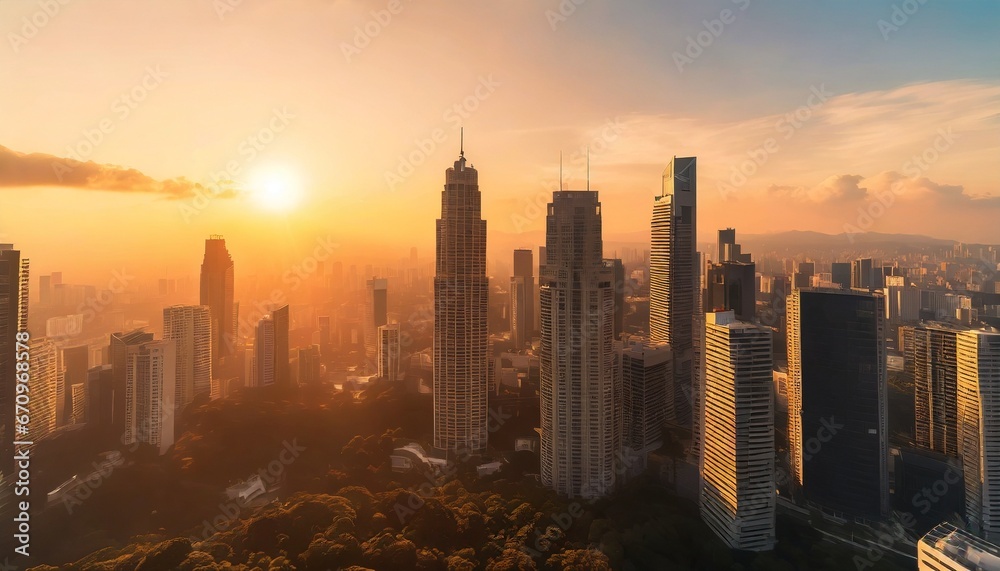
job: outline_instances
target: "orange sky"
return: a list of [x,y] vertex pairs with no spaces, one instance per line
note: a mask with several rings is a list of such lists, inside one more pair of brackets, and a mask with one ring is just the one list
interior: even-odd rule
[[[717,227],[736,226],[743,234],[804,228],[838,234],[848,225],[874,231],[918,233],[970,241],[1000,243],[998,169],[1000,99],[995,38],[972,27],[996,22],[995,13],[938,15],[930,4],[887,39],[875,23],[891,12],[891,2],[823,13],[812,7],[785,16],[800,19],[800,27],[783,26],[779,8],[724,1],[697,6],[621,5],[593,0],[556,19],[559,2],[445,3],[246,0],[220,12],[229,0],[189,2],[102,0],[69,3],[50,16],[33,1],[0,2],[0,30],[8,41],[0,49],[0,144],[1,240],[25,249],[39,273],[60,270],[93,274],[95,260],[108,267],[150,258],[150,270],[167,274],[196,272],[205,236],[221,232],[238,258],[296,259],[327,235],[355,254],[371,251],[402,259],[413,244],[429,256],[444,171],[458,155],[458,125],[466,127],[466,154],[479,171],[490,233],[538,232],[544,227],[539,208],[556,184],[559,151],[564,152],[567,187],[585,186],[584,148],[591,146],[591,186],[601,192],[606,237],[646,228],[662,169],[672,155],[699,157],[700,230],[707,241]],[[673,57],[727,7],[735,10],[735,20],[681,71]],[[289,211],[253,198],[259,171],[274,171],[301,198]],[[216,198],[200,209],[191,194],[227,168],[235,173],[234,197]],[[52,157],[74,156],[98,163],[76,172],[81,181],[52,183]]]

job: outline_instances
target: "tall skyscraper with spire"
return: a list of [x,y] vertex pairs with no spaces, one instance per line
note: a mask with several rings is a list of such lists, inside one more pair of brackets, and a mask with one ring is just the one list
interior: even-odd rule
[[481,217],[481,200],[477,171],[466,163],[463,144],[459,159],[446,172],[446,181],[442,197],[441,217],[436,223],[436,272],[434,282],[434,304],[435,312],[433,346],[434,447],[450,456],[457,454],[477,454],[485,451],[487,442],[488,344],[488,281],[486,273],[486,222]]
[[674,360],[672,403],[667,405],[673,420],[680,424],[691,424],[693,405],[696,396],[693,390],[693,328],[700,290],[699,258],[696,251],[697,189],[695,157],[674,158],[663,173],[661,195],[655,199],[652,219],[650,265],[650,332],[652,342],[665,342],[670,345]]
[[206,240],[204,259],[201,267],[200,304],[210,307],[211,321],[213,369],[218,375],[223,360],[234,355],[238,318],[234,297],[234,263],[226,247],[225,240],[221,235],[214,235]]
[[615,357],[614,340],[615,291],[613,269],[603,263],[601,205],[596,191],[557,191],[549,205],[546,223],[546,265],[542,268],[540,284],[541,328],[540,367],[541,478],[544,485],[567,497],[600,498],[615,490],[621,446],[621,383]]

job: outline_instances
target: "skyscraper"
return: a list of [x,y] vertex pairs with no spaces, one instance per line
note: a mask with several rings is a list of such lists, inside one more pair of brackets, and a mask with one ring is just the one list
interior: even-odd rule
[[870,289],[874,287],[874,260],[869,258],[855,260],[852,264],[852,287],[860,289]]
[[[540,304],[539,295],[534,295],[534,322],[533,329],[536,333],[540,331]],[[541,268],[546,264],[546,250],[545,246],[540,246],[538,249],[538,257],[536,269],[537,269],[536,275],[539,276],[539,280],[540,282]]]
[[289,306],[286,304],[271,311],[274,328],[274,382],[279,385],[287,387],[291,384],[290,365],[289,333],[290,323]]
[[101,365],[88,369],[87,386],[85,394],[86,400],[86,410],[85,414],[87,425],[94,428],[102,441],[114,439],[114,398],[115,394],[112,365]]
[[510,277],[509,298],[510,340],[517,349],[522,349],[528,339],[527,334],[528,325],[527,322],[528,313],[526,305],[528,301],[527,296],[527,286],[524,276],[514,276]]
[[376,357],[377,331],[379,327],[387,323],[387,287],[388,281],[384,279],[375,278],[366,281],[364,313],[362,324],[362,331],[364,338],[366,365],[367,372],[374,373],[376,368]]
[[210,308],[211,317],[213,372],[220,374],[222,360],[234,355],[237,339],[237,326],[238,320],[237,307],[234,301],[234,263],[226,247],[224,238],[218,235],[214,235],[206,240],[204,259],[201,267],[200,304]]
[[298,350],[298,383],[301,385],[313,385],[320,383],[322,367],[320,349],[319,345],[315,344]]
[[792,282],[792,288],[795,289],[812,287],[812,279],[815,273],[815,264],[811,262],[799,262],[796,271],[793,275]]
[[702,519],[730,548],[753,551],[767,551],[774,547],[776,503],[775,484],[774,426],[771,330],[737,321],[733,311],[706,314],[705,339],[703,458],[701,462],[702,484],[700,507]]
[[59,347],[60,357],[59,364],[63,381],[62,395],[63,399],[57,410],[57,426],[63,426],[70,423],[73,412],[73,387],[77,385],[84,385],[87,379],[89,364],[89,348],[86,344],[73,347]]
[[614,294],[612,284],[613,272],[602,263],[601,206],[596,191],[556,191],[547,209],[546,228],[547,260],[540,279],[541,331],[540,373],[541,439],[541,478],[544,485],[565,496],[590,498],[605,496],[616,486],[617,456],[620,452],[620,383],[613,346]]
[[0,244],[0,472],[11,474],[14,467],[14,443],[17,439],[14,431],[16,384],[17,386],[16,355],[17,335],[19,331],[27,331],[28,259],[21,260],[19,250],[14,250],[12,244]]
[[510,306],[511,324],[511,338],[515,345],[519,348],[530,342],[534,329],[535,291],[533,253],[531,249],[515,249],[513,260],[513,274],[511,278],[511,302]]
[[851,263],[847,262],[833,262],[831,268],[831,281],[844,289],[851,289]]
[[126,418],[123,444],[139,442],[154,446],[162,456],[174,442],[174,415],[176,357],[174,340],[159,340],[128,346],[126,350]]
[[175,406],[182,408],[191,402],[197,394],[208,393],[211,387],[212,373],[212,333],[210,308],[206,306],[190,306],[176,305],[163,309],[163,339],[174,341],[177,360],[175,372],[177,384],[175,391]]
[[268,315],[259,320],[255,329],[255,335],[249,380],[249,387],[262,387],[274,384],[275,380],[275,324],[272,316]]
[[965,479],[966,519],[970,530],[992,542],[1000,542],[1000,333],[995,329],[983,330],[972,330],[959,333],[957,342],[958,424],[959,434],[958,438]]
[[837,289],[795,289],[787,304],[788,342],[788,427],[792,472],[806,499],[833,511],[852,517],[879,519],[888,512],[888,440],[884,301],[881,295]]
[[436,265],[434,301],[435,312],[433,346],[434,447],[448,454],[457,452],[475,454],[484,453],[487,443],[488,343],[488,279],[486,273],[486,222],[481,217],[481,199],[477,171],[466,163],[463,149],[458,160],[445,173],[446,182],[442,196],[441,218],[436,222]]
[[718,255],[717,262],[729,261],[729,257],[726,252],[729,251],[736,245],[736,230],[732,228],[718,230]]
[[[756,293],[758,289],[756,267],[749,253],[743,253],[740,244],[736,243],[736,229],[719,230],[719,238],[720,260],[716,263],[709,263],[706,271],[703,304],[704,311],[711,312],[733,310],[737,320],[749,322],[753,321],[756,313]],[[699,314],[696,318],[695,328],[703,327],[703,322]]]
[[943,323],[922,323],[914,328],[912,346],[907,349],[907,355],[912,361],[914,370],[915,438],[917,446],[950,456],[958,456],[957,379],[957,346],[958,336],[965,328]]
[[55,341],[45,337],[33,337],[30,341],[30,350],[31,366],[30,384],[32,391],[31,410],[28,439],[36,443],[49,435],[59,426],[58,421],[62,411],[65,391],[63,373],[59,364],[59,349]]
[[120,435],[125,432],[127,420],[127,400],[128,352],[130,347],[135,347],[153,340],[153,334],[137,329],[127,333],[111,333],[109,352],[112,367],[113,387],[113,422],[115,431]]
[[667,342],[672,349],[674,370],[673,381],[674,421],[688,425],[692,423],[692,398],[693,320],[700,301],[700,266],[696,247],[697,225],[697,178],[695,157],[680,158],[674,157],[663,173],[661,196],[655,198],[652,221],[650,264],[650,324],[651,342]]
[[377,373],[379,377],[393,382],[399,380],[400,358],[400,328],[398,323],[384,325],[379,327],[377,333],[378,340],[377,347],[377,360],[378,368]]
[[657,449],[662,443],[662,426],[666,418],[666,409],[663,404],[667,398],[667,391],[672,370],[670,348],[665,343],[653,344],[640,338],[630,338],[621,342],[616,341],[616,355],[620,371],[622,399],[620,405],[622,420],[622,441],[623,453],[628,450],[624,457],[638,459],[634,472],[645,470],[648,453]]

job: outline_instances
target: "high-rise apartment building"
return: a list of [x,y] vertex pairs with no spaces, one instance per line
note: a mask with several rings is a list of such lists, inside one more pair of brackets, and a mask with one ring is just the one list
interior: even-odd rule
[[213,372],[220,374],[222,361],[235,355],[238,327],[238,312],[234,297],[234,264],[223,237],[218,235],[214,235],[205,241],[205,253],[201,268],[200,289],[200,305],[209,306],[211,317]]
[[702,485],[700,503],[702,519],[730,548],[751,551],[771,551],[775,542],[775,519],[776,515],[772,346],[770,329],[737,321],[733,311],[706,313],[705,342],[703,453],[700,466]]
[[881,295],[840,289],[801,288],[793,291],[787,303],[788,367],[788,428],[792,473],[806,500],[849,518],[876,520],[888,513],[888,438],[884,301]]
[[913,329],[913,343],[907,350],[907,356],[913,364],[914,380],[915,439],[917,446],[950,456],[958,456],[957,377],[957,345],[958,335],[967,328],[941,323],[922,323]]
[[668,396],[674,401],[672,421],[688,425],[692,423],[693,341],[693,321],[700,303],[701,275],[696,243],[697,229],[697,178],[695,157],[680,158],[674,157],[663,174],[661,195],[655,199],[652,219],[650,265],[650,335],[652,342],[666,342],[671,348],[673,356],[673,395]]
[[613,272],[602,263],[601,206],[596,191],[556,191],[547,209],[546,226],[547,259],[540,279],[541,331],[540,366],[541,445],[541,478],[544,485],[565,496],[591,498],[604,496],[613,491],[617,481],[617,458],[620,453],[620,386],[613,345],[614,291],[612,286]]
[[176,349],[174,340],[159,340],[126,347],[126,368],[125,429],[122,443],[127,444],[138,442],[148,444],[156,448],[162,456],[174,443]]
[[153,341],[153,334],[139,329],[125,333],[121,332],[111,334],[110,339],[109,353],[112,370],[113,384],[113,403],[112,407],[114,430],[121,435],[126,429],[127,405],[126,400],[127,396],[128,354],[130,347],[137,347],[144,343]]
[[206,306],[189,306],[178,305],[163,308],[163,339],[174,341],[177,360],[175,372],[177,384],[175,391],[175,406],[182,408],[191,402],[196,395],[209,392],[211,387],[212,373],[212,322],[210,308]]
[[1000,542],[1000,331],[992,329],[964,331],[958,334],[956,347],[957,371],[958,444],[964,472],[966,507],[965,514],[969,530],[992,542]]
[[458,160],[445,173],[446,182],[442,194],[441,218],[436,221],[436,272],[434,280],[433,390],[434,412],[434,447],[449,456],[456,454],[479,454],[485,451],[487,444],[487,400],[489,375],[488,360],[488,280],[486,272],[486,221],[481,218],[481,196],[478,183],[478,172],[467,164],[463,149]]
[[26,440],[30,440],[36,443],[45,438],[59,427],[59,420],[64,406],[65,392],[63,371],[59,362],[59,348],[56,342],[46,337],[35,337],[30,340],[30,378],[29,385],[31,389],[29,436]]

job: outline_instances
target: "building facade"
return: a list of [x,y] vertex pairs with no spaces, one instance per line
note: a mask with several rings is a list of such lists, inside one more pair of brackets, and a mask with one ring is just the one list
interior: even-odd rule
[[700,469],[702,486],[700,504],[701,518],[730,548],[751,551],[767,551],[774,548],[776,534],[775,527],[776,505],[771,330],[737,321],[733,311],[706,313],[705,342],[703,449]]
[[556,191],[547,209],[546,226],[546,261],[540,279],[541,333],[540,363],[541,449],[541,480],[544,485],[565,496],[591,498],[604,496],[613,491],[617,482],[617,460],[621,450],[620,384],[613,347],[614,307],[613,272],[602,263],[601,208],[597,191]]
[[377,347],[377,373],[380,378],[393,382],[399,380],[400,370],[400,327],[398,323],[384,325],[379,327],[377,333],[378,340]]
[[966,485],[966,518],[969,530],[991,542],[1000,541],[1000,332],[993,330],[968,330],[957,335],[958,438]]
[[486,222],[481,217],[481,196],[478,183],[478,172],[466,163],[463,150],[454,165],[445,172],[446,181],[442,196],[441,218],[436,221],[436,272],[434,280],[433,391],[434,413],[434,447],[448,456],[484,453],[486,449],[488,412],[487,401],[489,377],[488,352],[488,280],[486,272]]
[[164,308],[163,313],[163,339],[175,341],[177,361],[176,370],[177,386],[175,390],[175,406],[182,408],[191,402],[197,394],[210,392],[212,376],[212,322],[210,308],[206,306],[188,306],[178,305]]
[[205,241],[205,250],[200,279],[200,305],[209,306],[211,318],[213,370],[218,374],[222,360],[235,355],[238,327],[238,315],[237,306],[234,300],[234,264],[222,236],[214,235]]
[[175,396],[176,382],[176,350],[174,340],[159,340],[128,346],[126,357],[126,418],[123,444],[144,443],[155,447],[162,456],[174,443]]
[[807,501],[834,514],[861,520],[878,520],[888,512],[888,438],[884,301],[881,295],[838,289],[803,288],[794,290],[787,305],[788,357],[788,429],[792,474]]
[[671,347],[674,368],[670,412],[671,420],[683,425],[692,423],[693,361],[693,320],[700,304],[701,276],[696,240],[697,232],[697,178],[695,157],[680,158],[674,157],[663,173],[661,195],[655,199],[652,218],[650,264],[650,336],[652,342],[665,342]]

